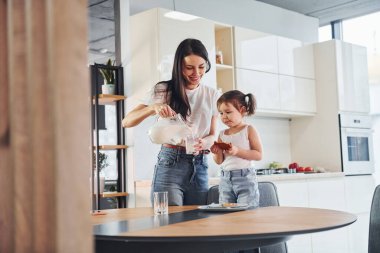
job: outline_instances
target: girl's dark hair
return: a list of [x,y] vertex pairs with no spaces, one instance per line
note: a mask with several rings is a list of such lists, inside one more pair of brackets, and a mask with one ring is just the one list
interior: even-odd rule
[[159,82],[160,83],[168,83],[168,88],[167,92],[171,95],[166,97],[169,99],[167,102],[174,111],[182,115],[185,120],[191,113],[190,105],[186,93],[186,81],[183,76],[183,62],[184,58],[190,55],[196,55],[203,58],[206,63],[206,73],[211,69],[211,65],[206,48],[200,40],[188,38],[182,41],[177,48],[175,55],[172,72],[172,78],[171,80]]
[[232,91],[225,92],[217,101],[217,106],[219,110],[221,104],[224,103],[229,103],[233,105],[237,110],[240,110],[243,105],[246,109],[247,115],[252,115],[255,113],[256,109],[256,100],[254,96],[250,93],[245,94],[238,90],[230,90]]

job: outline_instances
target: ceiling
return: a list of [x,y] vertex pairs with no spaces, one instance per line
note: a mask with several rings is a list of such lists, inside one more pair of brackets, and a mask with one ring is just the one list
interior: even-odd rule
[[[256,0],[258,1],[300,13],[309,16],[314,17],[319,19],[321,25],[329,24],[332,21],[350,18],[378,11],[380,11],[380,0]],[[115,51],[115,44],[114,11],[114,0],[88,0],[89,39],[89,63],[105,63],[109,57],[114,57]],[[158,7],[169,8],[173,8],[172,1],[144,0],[129,0],[130,6],[130,16],[147,9]]]
[[88,60],[90,64],[97,63],[105,63],[108,58],[114,57],[115,53],[115,34],[114,11],[114,0],[88,0],[88,18],[89,44],[88,48],[89,58]]
[[268,4],[276,6],[303,14],[307,16],[318,18],[321,26],[337,20],[351,18],[371,13],[376,11],[380,11],[380,0],[256,0]]

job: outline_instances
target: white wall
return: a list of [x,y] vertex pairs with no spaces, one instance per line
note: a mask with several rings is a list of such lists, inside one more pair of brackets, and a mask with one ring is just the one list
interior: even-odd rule
[[300,40],[304,42],[311,43],[318,41],[318,34],[319,20],[315,18],[284,9],[257,1],[251,0],[186,0],[130,0],[130,14],[132,15],[145,10],[158,7],[169,9],[174,9],[173,2],[175,5],[175,10],[202,17],[219,22],[228,24],[252,29],[264,32]]

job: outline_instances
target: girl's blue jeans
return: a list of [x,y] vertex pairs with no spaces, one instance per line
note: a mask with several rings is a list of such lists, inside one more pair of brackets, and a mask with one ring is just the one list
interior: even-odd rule
[[201,154],[196,156],[187,154],[184,150],[166,147],[162,146],[158,156],[158,160],[155,167],[152,185],[152,193],[156,191],[167,191],[168,193],[169,205],[175,205],[179,206],[184,205],[203,205],[207,203],[208,183],[208,167],[206,155]]
[[260,196],[258,188],[258,184],[255,170],[252,168],[248,168],[246,169],[241,169],[229,171],[222,171],[221,173],[219,189],[219,203],[234,203],[247,204],[251,207],[259,207],[259,198]]

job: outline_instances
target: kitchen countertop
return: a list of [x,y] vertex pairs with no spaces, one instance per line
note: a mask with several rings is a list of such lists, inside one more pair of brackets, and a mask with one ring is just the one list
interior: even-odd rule
[[[282,174],[262,175],[258,175],[257,177],[259,182],[268,181],[283,181],[298,180],[313,179],[332,178],[339,177],[343,177],[346,175],[342,172],[327,172],[323,173],[294,173],[290,174],[286,173]],[[210,177],[209,180],[209,184],[211,185],[215,185],[219,184],[219,177]]]
[[[331,178],[344,177],[345,176],[343,172],[327,172],[323,173],[298,173],[286,174],[288,173],[282,174],[262,175],[258,175],[257,177],[259,182],[268,181],[288,181],[295,180],[316,179],[326,179]],[[139,180],[135,181],[135,187],[150,187],[151,185],[151,180]],[[209,184],[210,186],[219,184],[219,177],[210,177],[209,180]]]

